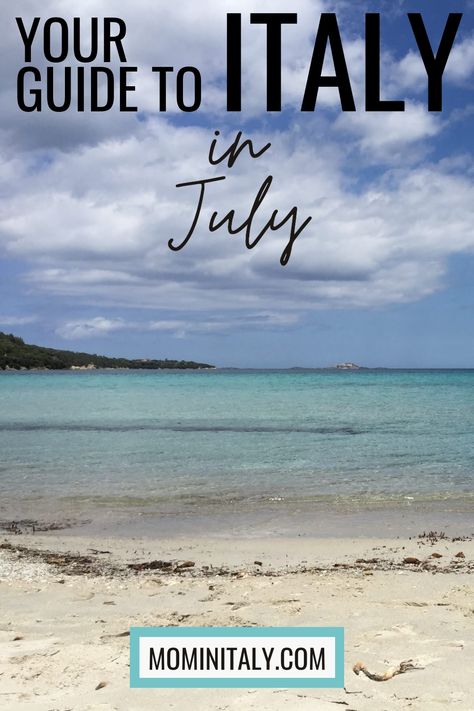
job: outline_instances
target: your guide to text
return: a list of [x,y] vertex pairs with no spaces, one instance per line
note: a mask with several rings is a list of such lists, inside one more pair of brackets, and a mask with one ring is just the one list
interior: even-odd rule
[[[19,70],[17,78],[17,101],[19,109],[24,112],[52,111],[105,112],[115,107],[124,112],[136,112],[141,109],[133,100],[138,74],[150,71],[156,78],[156,111],[167,112],[172,97],[181,112],[197,112],[201,105],[204,79],[199,68],[185,65],[178,67],[164,65],[147,67],[128,66],[126,49],[127,27],[124,19],[116,17],[76,17],[69,20],[57,16],[44,19],[40,17],[28,20],[17,16],[18,35],[23,48],[24,64]],[[315,21],[315,37],[312,55],[308,57],[308,71],[299,109],[303,113],[317,110],[319,91],[329,89],[338,91],[342,112],[361,111],[370,112],[405,111],[404,97],[380,98],[385,94],[381,75],[382,33],[382,19],[380,13],[368,13],[360,17],[365,39],[365,97],[361,106],[356,105],[340,26],[336,13],[322,13]],[[262,97],[262,104],[269,113],[281,111],[285,93],[282,83],[282,49],[286,38],[298,21],[298,13],[227,13],[226,87],[223,93],[226,112],[239,112],[246,109],[242,95],[242,68],[258,71],[260,67],[247,67],[242,47],[250,32],[266,32],[266,52],[258,60],[266,64],[266,96]],[[406,31],[413,38],[413,51],[418,51],[426,72],[427,92],[426,104],[429,111],[440,112],[443,107],[443,76],[463,18],[463,13],[448,13],[441,39],[430,37],[421,13],[407,13]],[[332,73],[324,73],[325,61],[332,60]]]
[[[154,77],[152,104],[157,112],[165,113],[171,109],[189,113],[200,110],[206,78],[198,67],[188,65],[130,66],[127,54],[127,24],[121,17],[74,17],[70,19],[55,17],[15,18],[24,62],[17,75],[17,101],[20,111],[34,115],[41,112],[106,112],[114,108],[122,112],[140,112],[136,90],[142,72]],[[324,91],[337,92],[342,112],[404,112],[406,104],[402,96],[387,96],[381,69],[383,51],[383,18],[380,13],[361,14],[361,32],[365,39],[365,89],[356,104],[351,78],[351,70],[344,47],[344,33],[336,13],[322,13],[314,20],[314,45],[307,59],[307,69],[300,103],[292,108],[302,112],[316,112],[319,98]],[[222,110],[229,112],[242,112],[246,110],[242,76],[253,71],[265,75],[261,99],[263,112],[280,112],[287,104],[282,76],[282,55],[285,41],[298,23],[298,13],[230,13],[226,15],[226,49],[223,57]],[[253,203],[239,212],[229,206],[223,214],[212,211],[206,225],[209,233],[222,231],[229,236],[241,235],[246,249],[253,250],[268,233],[279,232],[285,235],[279,263],[284,267],[289,263],[296,240],[312,221],[312,216],[300,216],[297,205],[270,210],[268,194],[273,190],[273,175],[267,175],[256,189]],[[272,147],[270,143],[257,148],[238,131],[232,144],[221,145],[220,132],[216,130],[207,157],[212,167],[224,162],[229,174],[204,178],[191,176],[175,185],[179,191],[186,189],[196,201],[186,234],[166,235],[169,249],[177,253],[186,246],[196,232],[201,232],[209,201],[219,196],[222,182],[232,178],[230,172],[238,159],[258,159]],[[448,13],[440,36],[430,37],[422,13],[407,13],[405,28],[426,72],[426,109],[431,112],[441,112],[443,108],[443,76],[457,37],[463,13]],[[244,48],[254,33],[265,33],[266,42],[260,55],[253,52],[249,60]],[[183,46],[183,61],[187,49]]]

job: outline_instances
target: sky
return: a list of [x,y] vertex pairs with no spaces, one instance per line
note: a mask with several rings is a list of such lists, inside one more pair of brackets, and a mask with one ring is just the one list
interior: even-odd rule
[[[11,332],[39,345],[130,357],[193,359],[233,367],[321,367],[344,361],[382,367],[474,367],[474,236],[473,135],[474,3],[470,1],[385,0],[366,2],[311,0],[225,0],[165,2],[161,0],[126,0],[113,4],[89,0],[20,0],[1,5],[0,127],[0,331]],[[81,17],[85,50],[91,15],[103,18],[112,14],[127,22],[124,44],[128,66],[138,66],[132,103],[139,112],[43,112],[24,113],[17,107],[16,76],[25,63],[24,48],[14,17],[21,17],[28,28],[37,15],[42,19],[32,47],[32,64],[42,71],[40,86],[45,93],[46,62],[42,49],[44,19]],[[336,12],[357,112],[342,112],[337,88],[321,88],[314,113],[300,110],[319,21],[322,12]],[[427,78],[407,16],[408,12],[421,12],[433,47],[437,49],[449,11],[464,14],[443,78],[443,112],[427,110]],[[210,215],[235,209],[237,225],[247,218],[260,186],[270,174],[274,180],[255,217],[252,233],[256,235],[276,209],[281,220],[297,206],[297,223],[313,218],[294,243],[289,263],[282,267],[279,259],[289,239],[289,224],[266,234],[252,250],[246,249],[243,235],[208,229]],[[282,27],[282,112],[266,111],[266,28],[249,23],[250,12],[297,12],[298,23]],[[368,11],[381,13],[381,91],[383,99],[404,99],[406,111],[365,112],[365,15]],[[170,90],[166,112],[159,111],[158,82],[152,66],[196,66],[202,74],[202,104],[197,112],[181,113]],[[226,112],[226,12],[242,12],[242,112]],[[271,142],[271,147],[257,160],[243,152],[232,168],[208,163],[208,151],[218,129],[217,154],[223,153],[240,130],[258,149]],[[220,176],[227,179],[207,185],[201,219],[183,250],[170,251],[168,241],[182,242],[191,225],[199,192],[198,187],[175,188],[177,184]],[[65,64],[55,64],[55,90],[61,89]],[[333,73],[330,50],[324,72]],[[78,72],[73,54],[65,62]],[[100,52],[96,66],[105,66]],[[118,73],[118,60],[109,65]]]

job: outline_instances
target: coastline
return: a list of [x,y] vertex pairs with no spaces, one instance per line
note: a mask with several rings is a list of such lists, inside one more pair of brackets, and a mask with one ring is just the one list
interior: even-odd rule
[[198,498],[192,507],[179,499],[156,501],[142,497],[44,497],[40,499],[24,497],[20,500],[4,496],[0,505],[0,534],[11,531],[26,534],[54,531],[67,538],[93,537],[163,539],[195,538],[202,539],[211,538],[215,539],[304,538],[323,539],[407,537],[416,536],[423,531],[440,530],[452,537],[474,534],[474,501],[472,495],[447,497],[441,495],[430,497],[402,497],[396,500],[385,498],[355,501],[351,499],[335,501],[331,498],[288,500],[283,497],[227,500],[224,496],[214,500]]
[[[53,532],[45,535],[0,535],[0,664],[1,698],[11,711],[30,708],[40,711],[53,708],[87,710],[184,708],[191,704],[196,709],[313,709],[328,711],[338,704],[356,711],[378,711],[382,708],[438,710],[452,704],[464,711],[472,710],[470,682],[459,670],[473,668],[472,629],[474,625],[473,592],[474,538],[457,540],[435,535],[405,539],[374,538],[273,538],[227,539],[74,537]],[[128,628],[134,625],[174,626],[339,625],[346,627],[345,690],[129,690],[128,685]],[[372,671],[380,671],[411,658],[420,668],[379,685],[352,672],[352,666],[360,660]]]

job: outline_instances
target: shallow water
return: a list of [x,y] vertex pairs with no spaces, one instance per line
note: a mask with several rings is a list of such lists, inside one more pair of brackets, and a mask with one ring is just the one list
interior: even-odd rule
[[152,517],[214,517],[215,523],[222,514],[260,517],[282,512],[293,520],[300,514],[394,510],[412,505],[423,511],[473,513],[474,505],[474,371],[221,371],[117,371],[34,373],[0,373],[0,518],[48,516],[64,512],[73,517],[125,520],[131,516]]

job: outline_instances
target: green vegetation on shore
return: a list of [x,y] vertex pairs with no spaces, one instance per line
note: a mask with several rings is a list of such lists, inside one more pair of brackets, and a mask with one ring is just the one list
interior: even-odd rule
[[215,367],[207,364],[190,361],[181,361],[164,359],[156,360],[145,359],[133,360],[122,358],[115,358],[71,351],[66,351],[26,344],[22,339],[13,335],[0,332],[0,370],[12,369],[16,370],[25,369],[48,369],[53,370],[107,368],[150,369],[198,369]]

